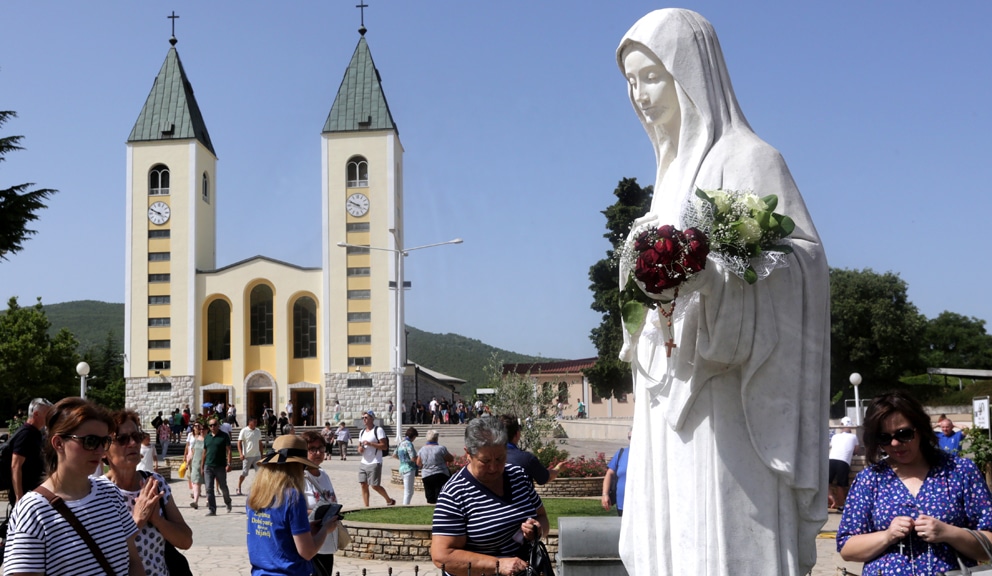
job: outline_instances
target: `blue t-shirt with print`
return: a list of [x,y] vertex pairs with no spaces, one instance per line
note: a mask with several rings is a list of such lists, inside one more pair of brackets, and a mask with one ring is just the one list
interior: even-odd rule
[[294,535],[310,532],[306,500],[296,490],[287,491],[281,506],[265,508],[257,513],[247,506],[247,542],[252,576],[309,576],[311,572],[311,563],[300,556],[295,545]]

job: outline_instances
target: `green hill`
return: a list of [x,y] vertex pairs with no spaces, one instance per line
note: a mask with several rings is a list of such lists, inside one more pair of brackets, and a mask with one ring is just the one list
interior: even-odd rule
[[[467,396],[484,383],[486,367],[494,353],[503,362],[539,362],[556,360],[512,352],[489,346],[478,340],[455,334],[437,334],[427,332],[408,326],[407,355],[409,360],[427,368],[468,381],[463,392]],[[65,326],[78,338],[81,353],[104,345],[108,332],[112,332],[115,340],[123,352],[124,322],[124,305],[86,300],[48,305],[44,306],[46,314],[51,323],[52,336]]]

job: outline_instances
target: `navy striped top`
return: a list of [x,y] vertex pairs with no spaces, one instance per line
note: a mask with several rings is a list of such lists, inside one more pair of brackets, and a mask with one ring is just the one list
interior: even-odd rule
[[[27,492],[11,513],[3,574],[30,573],[43,573],[47,576],[102,576],[104,572],[92,552],[75,530],[49,503],[45,497],[35,492]],[[117,487],[106,478],[90,477],[91,487],[90,493],[81,499],[65,503],[90,534],[117,575],[127,575],[129,564],[127,539],[136,533],[138,529]]]
[[496,557],[513,557],[522,553],[522,534],[518,535],[522,523],[529,518],[536,518],[537,510],[543,505],[528,474],[518,466],[507,464],[503,472],[504,496],[498,496],[482,484],[464,468],[451,477],[440,493],[433,517],[433,534],[467,538],[466,550]]

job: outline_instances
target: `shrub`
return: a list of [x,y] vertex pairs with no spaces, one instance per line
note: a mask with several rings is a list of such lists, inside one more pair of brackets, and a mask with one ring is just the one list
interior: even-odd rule
[[608,461],[603,453],[598,453],[595,458],[587,459],[584,455],[577,458],[570,459],[555,463],[558,467],[559,472],[558,478],[576,478],[599,477],[605,476],[608,465]]

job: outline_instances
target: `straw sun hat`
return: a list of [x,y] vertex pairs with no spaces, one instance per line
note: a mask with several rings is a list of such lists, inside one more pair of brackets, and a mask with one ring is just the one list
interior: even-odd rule
[[308,459],[307,446],[306,441],[298,436],[286,434],[278,437],[273,443],[272,448],[258,463],[258,465],[272,465],[277,464],[300,463],[312,469],[319,469],[316,465]]

